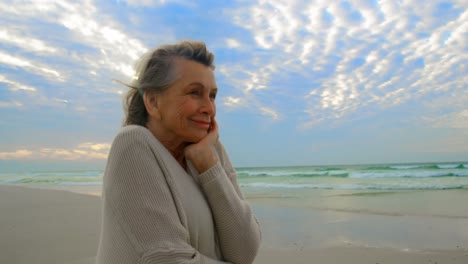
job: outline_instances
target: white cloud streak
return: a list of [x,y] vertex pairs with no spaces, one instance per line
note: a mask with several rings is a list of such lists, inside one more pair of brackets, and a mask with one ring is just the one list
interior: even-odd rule
[[22,49],[33,52],[41,54],[52,54],[57,53],[59,49],[52,46],[39,39],[34,38],[25,36],[18,32],[14,32],[8,29],[0,29],[0,42],[6,43],[12,45],[19,47]]
[[23,149],[18,150],[9,152],[0,152],[0,160],[4,160],[21,159],[25,159],[31,157],[33,154],[33,152],[29,150]]
[[37,89],[28,85],[23,84],[15,81],[9,80],[7,76],[0,74],[0,83],[5,83],[9,88],[9,90],[14,92],[19,91],[23,91],[27,92],[34,93],[38,90]]
[[107,156],[110,149],[110,144],[106,143],[97,143],[88,142],[80,144],[75,148],[70,149],[60,148],[47,148],[47,147],[36,149],[22,149],[6,152],[0,152],[0,160],[44,160],[42,159],[51,160],[100,160],[107,159]]
[[49,67],[38,62],[33,61],[17,56],[13,56],[4,52],[0,50],[0,64],[4,64],[13,67],[21,68],[31,72],[35,74],[40,75],[48,79],[58,81],[65,81],[65,77],[58,71]]

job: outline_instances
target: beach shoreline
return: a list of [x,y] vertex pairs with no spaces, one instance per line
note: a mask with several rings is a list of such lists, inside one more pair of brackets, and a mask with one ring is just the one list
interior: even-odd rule
[[[459,210],[462,202],[446,202],[468,197],[468,192],[464,190],[432,191],[428,192],[404,192],[376,194],[365,192],[329,191],[325,190],[303,193],[296,191],[275,193],[274,191],[260,192],[244,189],[245,196],[250,202],[262,226],[263,239],[261,248],[255,263],[374,263],[452,263],[457,264],[468,263],[468,212]],[[0,222],[0,246],[2,250],[0,257],[0,263],[41,263],[90,264],[94,262],[100,231],[101,203],[99,187],[92,187],[87,195],[85,187],[58,187],[62,190],[5,185],[0,185],[0,211],[2,215]],[[421,205],[425,201],[432,202],[432,207],[420,208],[413,208],[414,214],[406,214],[412,207]],[[414,202],[401,205],[399,209],[394,207],[398,200],[410,200]],[[381,205],[378,212],[373,207]]]

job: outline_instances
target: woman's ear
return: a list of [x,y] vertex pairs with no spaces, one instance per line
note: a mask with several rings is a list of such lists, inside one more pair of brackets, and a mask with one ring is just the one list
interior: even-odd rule
[[149,116],[159,121],[161,120],[161,116],[158,105],[158,95],[155,93],[151,93],[145,92],[143,96],[144,104]]

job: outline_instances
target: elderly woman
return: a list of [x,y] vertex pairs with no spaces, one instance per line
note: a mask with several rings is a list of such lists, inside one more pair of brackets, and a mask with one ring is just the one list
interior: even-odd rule
[[200,42],[185,41],[175,44],[162,46],[144,56],[137,69],[137,76],[127,96],[125,125],[115,138],[110,152],[103,180],[103,217],[102,230],[97,259],[97,264],[190,263],[252,263],[257,253],[260,241],[260,229],[249,205],[244,199],[236,179],[237,175],[224,148],[218,139],[218,127],[215,119],[216,109],[215,100],[218,90],[213,72],[214,55],[207,50],[205,44]]

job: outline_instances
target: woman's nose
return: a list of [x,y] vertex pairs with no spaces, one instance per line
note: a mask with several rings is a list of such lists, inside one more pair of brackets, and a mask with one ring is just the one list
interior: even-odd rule
[[202,103],[200,110],[203,113],[210,114],[208,115],[213,115],[215,112],[216,108],[215,103],[212,99],[212,98],[208,96],[203,98]]

